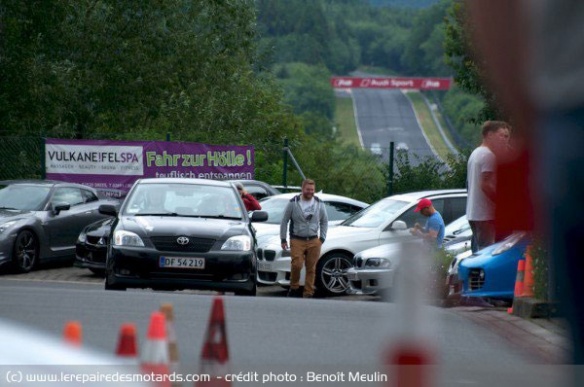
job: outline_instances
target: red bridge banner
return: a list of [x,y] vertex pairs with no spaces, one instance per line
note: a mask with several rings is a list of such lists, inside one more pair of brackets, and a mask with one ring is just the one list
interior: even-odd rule
[[331,77],[331,85],[335,88],[373,88],[406,89],[433,90],[448,90],[451,88],[452,80],[451,78],[433,78],[411,77]]

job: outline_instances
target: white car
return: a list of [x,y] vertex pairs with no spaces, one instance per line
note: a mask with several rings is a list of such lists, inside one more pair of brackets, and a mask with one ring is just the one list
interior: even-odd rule
[[[417,222],[423,225],[425,218],[414,210],[420,198],[427,198],[431,199],[435,208],[441,213],[445,223],[449,223],[465,214],[467,194],[465,189],[424,191],[397,195],[385,198],[375,203],[336,226],[329,228],[327,238],[321,249],[321,256],[317,265],[315,284],[321,294],[330,295],[344,294],[349,287],[347,276],[347,270],[352,266],[352,261],[355,254],[366,249],[398,240],[412,238],[407,230]],[[289,287],[290,269],[290,251],[282,251],[279,236],[273,236],[264,241],[262,248],[262,257],[269,257],[269,260],[260,258],[261,270],[265,276],[269,273],[271,280],[284,287]]]
[[[286,207],[289,201],[300,193],[288,193],[268,197],[261,200],[262,211],[268,212],[268,220],[264,222],[254,224],[258,246],[258,282],[262,284],[269,285],[275,284],[275,277],[273,273],[272,267],[275,256],[272,253],[273,249],[269,248],[266,250],[265,245],[270,244],[270,240],[276,237],[278,246],[280,245],[279,233],[281,221]],[[368,206],[368,203],[343,196],[318,192],[317,196],[324,202],[329,220],[329,229],[334,225],[339,223]]]
[[[350,288],[346,292],[354,294],[370,294],[381,293],[392,288],[395,274],[398,270],[400,261],[404,253],[402,247],[401,243],[389,243],[365,250],[357,253],[354,257],[353,262],[353,266],[347,270],[347,277],[349,281]],[[472,236],[472,231],[465,215],[445,226],[445,235],[443,245],[445,251],[454,256],[459,253],[466,250],[470,250],[470,240]]]

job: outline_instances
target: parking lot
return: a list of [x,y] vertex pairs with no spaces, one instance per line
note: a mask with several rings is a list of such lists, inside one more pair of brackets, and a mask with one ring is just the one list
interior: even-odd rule
[[[79,268],[66,265],[57,266],[57,265],[43,267],[25,274],[14,274],[4,271],[0,272],[0,280],[4,279],[18,281],[34,281],[60,283],[82,283],[99,285],[103,285],[104,279],[102,277],[95,275],[87,269]],[[258,286],[257,297],[285,297],[287,292],[285,289],[279,286]],[[377,301],[381,298],[379,296],[359,295],[345,295],[334,297],[330,299],[361,301]],[[208,291],[185,290],[184,292],[199,294],[216,294],[216,292]]]

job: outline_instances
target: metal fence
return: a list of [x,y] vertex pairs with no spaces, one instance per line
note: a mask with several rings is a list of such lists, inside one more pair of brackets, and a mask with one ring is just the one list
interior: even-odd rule
[[44,178],[44,139],[40,137],[0,137],[0,153],[2,156],[2,165],[0,169],[0,180],[15,179],[24,179],[29,178],[33,179]]

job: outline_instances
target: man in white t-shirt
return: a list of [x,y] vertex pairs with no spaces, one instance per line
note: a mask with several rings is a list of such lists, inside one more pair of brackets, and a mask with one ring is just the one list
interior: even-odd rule
[[473,233],[471,244],[472,251],[475,252],[495,242],[494,209],[496,182],[496,155],[507,151],[509,146],[510,126],[504,121],[486,121],[482,127],[482,143],[471,154],[468,160],[467,171],[467,184],[468,194],[466,214]]

